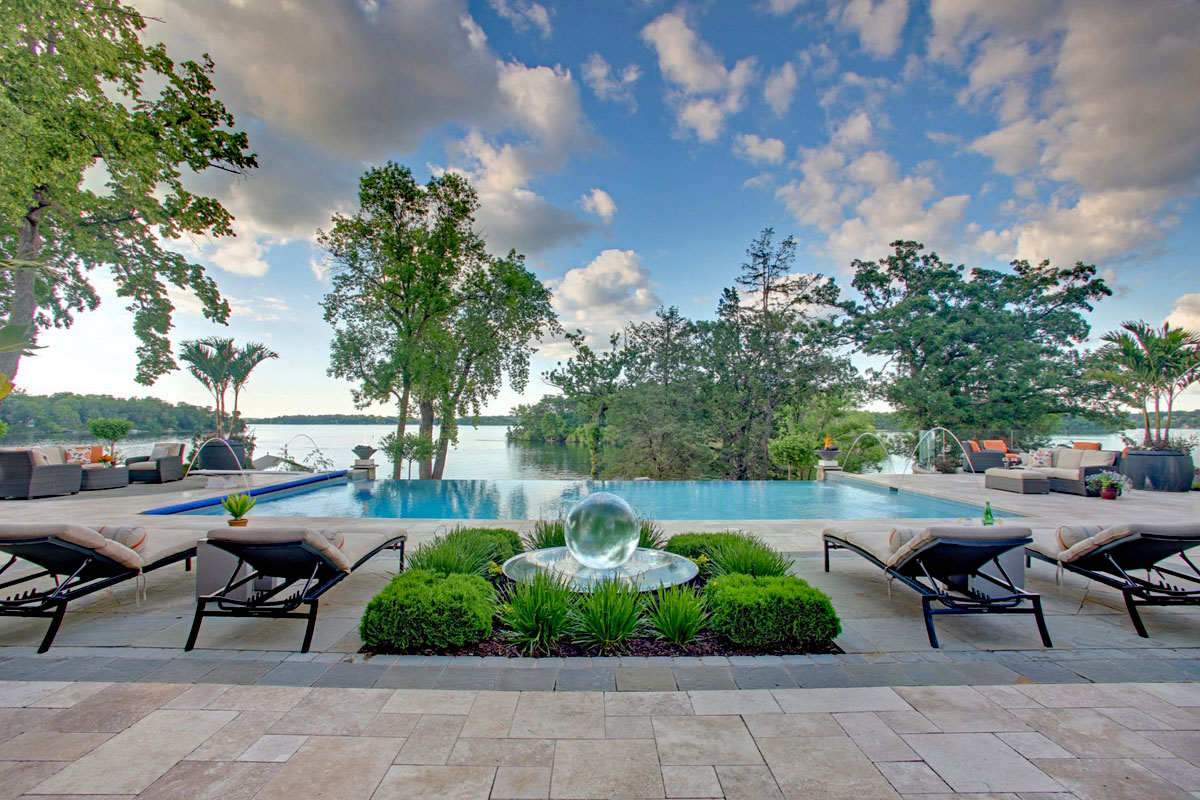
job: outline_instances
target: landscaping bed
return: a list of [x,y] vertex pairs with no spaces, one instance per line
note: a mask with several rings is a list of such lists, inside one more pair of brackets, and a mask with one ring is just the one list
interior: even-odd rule
[[793,562],[754,537],[740,533],[687,533],[666,539],[654,523],[642,522],[640,546],[667,550],[695,561],[699,575],[687,584],[644,593],[617,582],[602,583],[589,593],[575,593],[547,574],[516,584],[505,577],[499,565],[522,550],[563,546],[563,523],[559,521],[540,522],[525,540],[509,529],[457,529],[415,549],[404,571],[367,604],[360,626],[364,652],[461,655],[562,657],[607,655],[680,656],[832,653],[841,652],[832,642],[842,628],[828,596],[789,573]]

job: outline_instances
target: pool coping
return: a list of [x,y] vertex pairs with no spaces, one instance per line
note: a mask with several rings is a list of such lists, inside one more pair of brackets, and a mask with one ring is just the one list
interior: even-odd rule
[[[317,483],[330,482],[344,478],[349,474],[350,470],[340,470],[329,472],[325,472],[292,481],[250,489],[244,493],[254,497],[270,493]],[[179,514],[203,508],[220,505],[229,494],[144,510],[141,514],[158,516]]]

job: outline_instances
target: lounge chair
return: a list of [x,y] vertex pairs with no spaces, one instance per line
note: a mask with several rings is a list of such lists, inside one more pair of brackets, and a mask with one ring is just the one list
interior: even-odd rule
[[[1171,524],[1128,524],[1106,527],[1099,525],[1064,525],[1052,532],[1039,531],[1025,550],[1027,556],[1044,561],[1121,591],[1131,620],[1139,636],[1149,637],[1137,606],[1200,605],[1200,572],[1185,551],[1200,545],[1200,522]],[[1190,574],[1164,566],[1162,562],[1176,555],[1192,570]],[[1145,579],[1130,573],[1145,570]]]
[[[399,567],[403,569],[405,534],[341,533],[301,528],[227,527],[208,532],[207,543],[235,556],[238,561],[224,587],[215,593],[198,596],[194,620],[185,648],[188,652],[194,648],[203,619],[208,616],[298,618],[308,620],[301,652],[309,651],[317,617],[319,597],[379,552],[390,547],[399,550]],[[258,590],[259,585],[275,582],[272,588]],[[297,611],[303,605],[309,606],[307,611]]]
[[[0,590],[12,590],[13,594],[0,600],[0,616],[47,617],[51,623],[37,652],[44,653],[49,649],[58,631],[70,601],[184,559],[188,570],[196,551],[197,534],[181,531],[150,531],[134,526],[87,527],[69,523],[0,523],[0,551],[12,556],[0,570]],[[40,569],[27,569],[30,564]]]
[[[862,556],[885,571],[889,579],[896,578],[920,594],[924,619],[931,647],[939,647],[933,619],[934,614],[1033,614],[1043,643],[1047,648],[1052,646],[1043,615],[1040,596],[1015,585],[999,561],[999,556],[1032,542],[1030,529],[1016,526],[936,526],[919,530],[896,528],[891,531],[848,531],[828,528],[823,535],[825,572],[829,571],[829,552],[834,549],[848,549]],[[985,574],[980,570],[993,563],[997,574]],[[944,607],[932,608],[934,601]]]

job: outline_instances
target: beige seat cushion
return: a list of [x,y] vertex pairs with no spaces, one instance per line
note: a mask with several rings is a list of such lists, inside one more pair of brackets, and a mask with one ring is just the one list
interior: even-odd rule
[[162,458],[181,455],[183,445],[178,443],[156,443],[153,448],[149,458],[153,461]]
[[891,530],[889,537],[889,547],[893,553],[913,538],[920,532],[919,529],[908,527],[896,527]]
[[[1081,479],[1081,471],[1077,468],[1062,468],[1057,467],[1053,468],[1044,468],[1037,470],[1048,477],[1065,480],[1077,481]],[[1075,451],[1078,452],[1088,452],[1086,451]]]
[[43,446],[30,448],[35,466],[58,465],[66,463],[66,458],[62,448],[57,446]]
[[1115,463],[1116,453],[1111,451],[1081,450],[1081,454],[1080,467],[1111,467]]
[[1118,525],[1107,528],[1092,536],[1079,542],[1058,556],[1063,563],[1069,563],[1084,557],[1101,548],[1112,544],[1122,539],[1139,537],[1145,535],[1156,535],[1184,539],[1195,539],[1200,545],[1200,522],[1161,524],[1147,523]]
[[1028,481],[1041,481],[1046,477],[1043,470],[1025,469],[988,468],[985,473],[986,476],[998,477],[1025,482]]
[[180,531],[165,529],[154,529],[147,532],[147,538],[140,551],[144,559],[147,568],[151,568],[164,560],[195,549],[198,541],[202,537],[195,531]]
[[141,462],[136,462],[128,465],[128,469],[131,471],[155,471],[159,467],[155,461],[143,461]]
[[1086,539],[1096,535],[1103,530],[1103,526],[1096,524],[1075,524],[1073,525],[1063,525],[1056,529],[1055,536],[1061,551],[1067,550]]
[[210,542],[226,542],[272,544],[285,543],[306,544],[319,552],[341,571],[350,573],[353,562],[343,550],[335,546],[317,530],[304,528],[262,527],[230,527],[210,530],[207,537]]
[[383,545],[385,541],[389,538],[383,534],[369,533],[345,533],[344,542],[340,551],[347,559],[351,565],[356,564],[373,550]]
[[1071,448],[1056,448],[1055,453],[1053,467],[1059,469],[1067,469],[1076,470],[1080,468],[1082,458],[1084,451]]
[[886,562],[891,556],[892,551],[889,542],[891,535],[891,529],[857,530],[834,528],[829,528],[822,533],[825,537],[843,540],[869,553],[882,562]]
[[999,541],[1026,537],[1030,537],[1032,532],[1029,528],[1017,526],[932,526],[924,529],[891,555],[886,564],[890,567],[897,566],[928,545],[940,539],[958,539],[978,541]]
[[53,537],[68,543],[87,548],[125,567],[132,569],[140,569],[145,563],[142,557],[131,549],[120,543],[106,538],[96,531],[78,524],[62,523],[0,523],[0,550],[6,541],[45,537]]
[[1063,551],[1058,539],[1056,529],[1035,529],[1032,534],[1033,542],[1025,547],[1028,549],[1052,559],[1057,559]]

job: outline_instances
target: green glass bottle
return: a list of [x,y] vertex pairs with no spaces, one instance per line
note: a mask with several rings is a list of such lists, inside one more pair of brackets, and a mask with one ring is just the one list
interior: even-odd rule
[[993,512],[990,506],[990,502],[987,502],[982,517],[982,524],[985,526],[991,526],[995,524],[995,520]]

